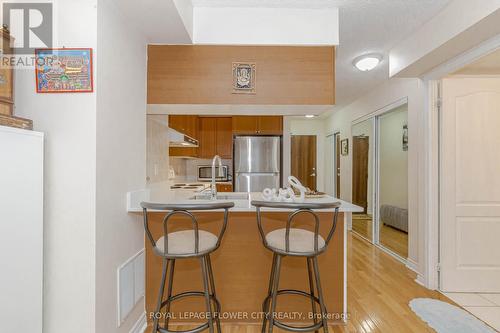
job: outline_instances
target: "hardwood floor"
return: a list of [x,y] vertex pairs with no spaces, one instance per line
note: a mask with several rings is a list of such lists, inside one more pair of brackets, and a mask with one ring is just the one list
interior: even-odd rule
[[[387,248],[404,258],[408,258],[408,234],[404,232],[388,226],[382,224],[380,231],[380,243]],[[372,231],[372,219],[370,215],[364,214],[353,214],[353,220],[352,227],[354,231],[368,239],[371,239]]]
[[[354,234],[349,233],[348,240],[348,311],[349,319],[347,325],[331,326],[330,333],[416,333],[435,332],[416,316],[408,306],[408,302],[414,298],[423,297],[439,299],[454,304],[449,299],[437,292],[428,290],[415,282],[415,274],[394,258]],[[248,325],[222,324],[224,333],[260,333],[260,325]],[[175,326],[176,330],[187,330],[188,326]],[[275,327],[274,332],[284,332]]]

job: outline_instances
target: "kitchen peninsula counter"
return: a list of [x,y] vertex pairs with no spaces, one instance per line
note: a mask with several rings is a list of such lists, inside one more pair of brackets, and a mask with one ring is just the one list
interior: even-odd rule
[[[267,292],[272,257],[272,253],[264,247],[258,231],[255,208],[249,202],[262,199],[261,193],[249,193],[247,199],[244,193],[219,193],[235,197],[219,201],[232,201],[236,205],[230,211],[227,229],[219,249],[211,255],[216,283],[217,295],[222,307],[221,322],[258,323],[262,320],[261,306]],[[362,211],[362,208],[328,196],[323,198],[306,199],[306,202],[341,202],[339,217],[336,231],[326,251],[318,257],[325,300],[331,324],[344,322],[346,310],[346,238],[345,213]],[[196,203],[207,203],[212,201],[206,199],[194,200],[196,193],[189,191],[151,190],[132,192],[128,195],[128,211],[137,214],[142,213],[140,201],[171,204]],[[146,310],[148,323],[151,324],[157,298],[161,274],[161,259],[153,253],[150,242],[145,238],[146,258]],[[199,260],[176,260],[173,289],[175,293],[191,290],[203,290]],[[286,257],[283,262],[280,284],[280,289],[296,289],[309,291],[305,258]],[[281,296],[276,310],[287,320],[308,323],[311,309],[310,300],[302,297],[292,296]],[[171,322],[203,322],[204,304],[203,300],[194,298],[173,303],[172,308]],[[263,209],[263,222],[266,232],[285,226],[290,210],[284,209]],[[205,212],[201,211],[195,213],[201,229],[217,234],[222,224],[223,213],[217,211]],[[163,233],[162,223],[165,213],[160,211],[148,211],[150,228],[154,238],[158,239]],[[320,222],[320,233],[325,236],[332,224],[333,210],[324,210],[319,212]],[[190,222],[180,215],[179,220],[169,231],[173,231],[181,225],[180,229],[191,228]],[[293,226],[304,225],[310,216],[303,214],[294,221]]]

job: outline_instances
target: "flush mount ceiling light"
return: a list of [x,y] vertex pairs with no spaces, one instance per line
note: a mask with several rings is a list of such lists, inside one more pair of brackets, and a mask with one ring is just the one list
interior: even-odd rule
[[308,114],[310,115],[305,115],[306,118],[314,118],[315,116],[316,115],[312,115]]
[[372,70],[376,67],[378,66],[382,59],[382,55],[373,53],[374,54],[369,54],[363,55],[354,59],[353,64],[358,70],[363,71],[368,71]]

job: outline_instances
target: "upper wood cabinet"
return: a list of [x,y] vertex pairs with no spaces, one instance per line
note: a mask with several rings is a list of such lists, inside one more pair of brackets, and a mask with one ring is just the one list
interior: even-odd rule
[[199,156],[201,158],[212,158],[216,153],[216,118],[206,117],[200,117],[199,120],[200,137]]
[[[198,116],[194,115],[169,115],[169,127],[198,140],[199,140],[198,120]],[[198,153],[199,149],[190,147],[186,148],[176,147],[169,147],[169,156],[190,157],[198,157]]]
[[231,117],[199,117],[199,129],[200,139],[199,158],[212,158],[216,155],[218,155],[222,158],[228,159],[232,158],[232,122]]
[[232,134],[232,117],[218,117],[216,121],[216,150],[217,154],[223,158],[227,158],[228,159],[232,158],[233,139]]
[[198,140],[198,116],[194,115],[169,115],[169,127],[174,129],[184,134],[194,138]]
[[277,135],[282,135],[283,133],[283,117],[281,116],[259,116],[258,119],[258,134],[264,135],[268,134]]
[[240,134],[263,135],[283,135],[283,116],[232,116],[232,129],[234,134]]

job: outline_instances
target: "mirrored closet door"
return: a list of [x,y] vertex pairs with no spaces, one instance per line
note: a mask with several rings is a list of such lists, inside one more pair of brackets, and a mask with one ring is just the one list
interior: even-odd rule
[[398,105],[353,123],[352,128],[352,202],[364,209],[363,213],[357,213],[352,215],[352,230],[357,234],[404,260],[408,258],[408,151],[409,147],[408,136],[408,108],[407,103],[399,103]]
[[371,118],[364,121],[354,124],[352,128],[352,202],[357,205],[363,207],[364,211],[361,213],[354,213],[352,217],[352,230],[372,242],[374,231],[374,221],[373,217],[374,197],[373,187],[374,181],[374,153],[375,144],[374,119]]

